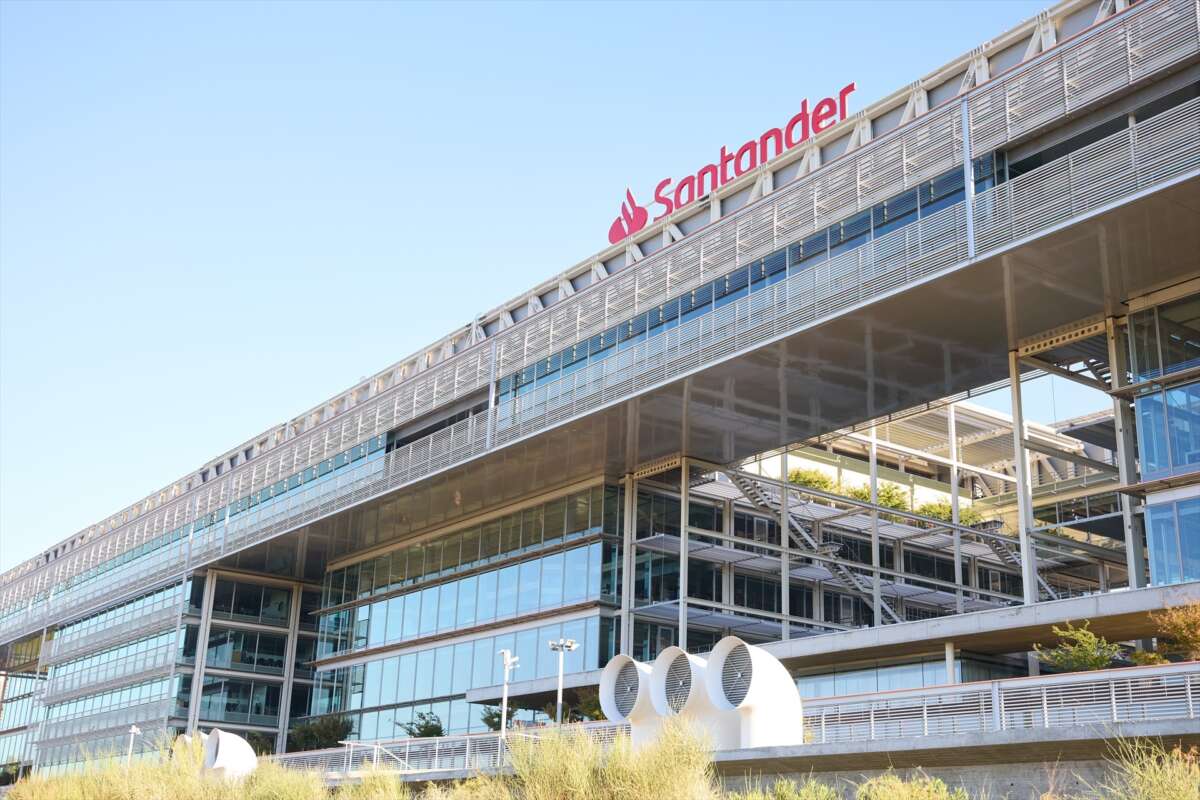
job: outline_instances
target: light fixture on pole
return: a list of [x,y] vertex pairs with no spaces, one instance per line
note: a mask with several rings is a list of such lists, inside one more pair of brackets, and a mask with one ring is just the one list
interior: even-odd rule
[[127,768],[131,766],[133,748],[135,737],[142,733],[141,729],[136,725],[131,725],[129,729],[129,741],[127,753],[127,759],[126,764]]
[[519,657],[514,657],[509,649],[503,649],[498,652],[502,659],[503,669],[503,677],[502,700],[500,722],[500,738],[505,740],[508,723],[508,688],[511,671],[519,665]]
[[558,671],[556,717],[556,724],[562,725],[563,703],[564,656],[564,653],[576,650],[579,646],[577,640],[560,638],[559,640],[549,642],[550,650],[558,653]]

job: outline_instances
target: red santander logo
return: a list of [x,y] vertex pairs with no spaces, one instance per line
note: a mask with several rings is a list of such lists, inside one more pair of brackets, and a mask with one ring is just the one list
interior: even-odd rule
[[[652,220],[657,221],[694,202],[731,181],[804,142],[846,118],[848,97],[855,89],[855,83],[851,82],[842,88],[836,97],[825,97],[811,106],[806,98],[802,101],[798,112],[782,127],[771,128],[756,138],[750,140],[731,152],[723,145],[718,159],[681,179],[664,178],[655,186],[654,201],[662,209]],[[643,229],[650,220],[648,210],[637,203],[631,191],[627,188],[626,199],[621,205],[621,215],[611,224],[608,237],[611,244],[616,244]]]
[[630,189],[627,188],[626,199],[621,205],[621,215],[616,218],[610,227],[608,236],[610,243],[615,244],[643,229],[649,221],[649,215],[648,210],[637,203]]

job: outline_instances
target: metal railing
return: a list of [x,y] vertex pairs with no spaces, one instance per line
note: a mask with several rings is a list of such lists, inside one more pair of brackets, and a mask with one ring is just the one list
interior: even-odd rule
[[[405,773],[421,773],[460,770],[487,770],[500,768],[508,764],[509,751],[507,742],[516,739],[536,739],[557,728],[551,726],[540,728],[516,728],[509,731],[506,739],[496,732],[451,736],[395,739],[364,742],[345,741],[341,747],[268,757],[286,768],[321,772],[329,775],[343,777],[376,769]],[[603,745],[611,744],[617,737],[628,732],[628,724],[600,722],[564,726],[571,730],[582,731]]]
[[[291,498],[260,518],[231,521],[215,537],[207,530],[193,541],[190,553],[172,547],[111,571],[103,579],[61,592],[5,615],[0,623],[0,641],[19,638],[64,615],[83,613],[119,593],[185,573],[181,560],[194,567],[377,494],[423,478],[487,451],[489,426],[496,432],[491,448],[504,445],[815,322],[966,260],[966,208],[961,204],[805,272],[518,399],[503,417],[493,409],[391,453],[379,475],[364,464],[324,486],[320,498]],[[770,200],[720,222],[691,242],[649,257],[629,272],[645,273],[644,286],[617,275],[606,294],[584,293],[591,303],[600,298],[600,317],[582,309],[570,340],[612,323],[607,310],[643,307],[706,277],[768,251],[944,169],[956,150],[944,144],[958,134],[955,109],[941,109],[900,134],[886,136],[772,195]],[[1199,49],[1195,0],[1150,0],[1070,43],[1013,71],[969,96],[970,134],[975,152],[991,149],[1186,59]],[[979,195],[973,200],[977,252],[990,252],[1079,215],[1194,171],[1200,158],[1194,100]],[[511,370],[552,349],[548,314],[536,330],[522,325],[497,337],[499,373]],[[436,387],[404,404],[406,419],[438,405]],[[469,385],[478,387],[482,361]],[[929,134],[949,124],[945,137]]]
[[805,705],[806,741],[812,743],[861,742],[874,740],[1081,726],[1095,726],[1102,729],[1118,723],[1175,720],[1196,720],[1200,711],[1200,661],[1160,666],[1139,667],[1029,678],[1018,678],[807,701]]
[[[1028,678],[1016,678],[805,701],[804,708],[805,744],[862,743],[880,739],[919,738],[1005,731],[1091,726],[1097,736],[1107,736],[1115,723],[1200,720],[1200,661],[1179,664],[1119,669]],[[269,757],[286,768],[321,772],[330,778],[345,779],[374,769],[405,773],[423,773],[498,769],[509,765],[507,744],[497,733],[366,742],[344,742],[342,747]],[[604,722],[573,726],[605,744],[628,732],[628,724]],[[555,727],[512,730],[508,735],[537,738]]]

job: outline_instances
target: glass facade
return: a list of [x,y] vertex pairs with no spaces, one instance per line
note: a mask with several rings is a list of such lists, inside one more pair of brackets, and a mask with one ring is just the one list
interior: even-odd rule
[[1191,580],[1200,580],[1200,496],[1185,499],[1149,504],[1146,510],[1146,530],[1152,584],[1165,584]]
[[564,667],[566,673],[598,669],[615,655],[619,637],[617,619],[594,615],[414,650],[358,664],[319,672],[313,692],[312,712],[317,715],[334,713],[345,716],[353,722],[353,737],[364,739],[404,737],[404,725],[411,722],[417,713],[433,713],[447,733],[481,732],[488,729],[482,717],[486,707],[468,704],[463,696],[470,689],[494,686],[502,682],[502,671],[498,651],[507,648],[521,660],[512,680],[525,680],[556,675],[557,655],[548,649],[548,641],[573,637],[581,646],[565,656]]
[[279,723],[281,684],[256,680],[206,676],[202,685],[199,710],[199,720],[207,722],[225,722],[271,726],[275,726]]
[[[797,676],[795,680],[802,696],[807,698],[830,697],[937,686],[947,684],[945,660],[941,658],[928,658],[917,662],[898,664],[862,666],[852,666],[831,671]],[[966,657],[955,659],[956,682],[962,683],[1024,676],[1028,671],[1019,665],[984,659]]]

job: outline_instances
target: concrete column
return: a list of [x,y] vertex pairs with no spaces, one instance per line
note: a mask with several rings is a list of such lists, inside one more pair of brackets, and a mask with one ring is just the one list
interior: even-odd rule
[[944,650],[945,666],[948,684],[955,684],[959,683],[955,667],[955,649],[953,641],[944,643]]
[[[959,485],[960,481],[958,441],[956,423],[956,405],[950,404],[947,415],[950,464],[950,471],[952,523],[957,527],[960,523]],[[956,586],[956,613],[963,614],[964,608],[962,561],[962,541],[961,532],[955,527],[953,538],[954,579]]]
[[1022,402],[1018,352],[1014,350],[1009,352],[1009,373],[1012,402],[1012,421],[1014,445],[1014,469],[1016,473],[1016,489],[1018,505],[1018,528],[1024,603],[1030,605],[1037,602],[1038,596],[1036,557],[1030,533],[1033,527],[1032,504],[1029,457],[1024,445],[1025,431]]
[[622,526],[622,580],[620,616],[620,653],[632,656],[634,590],[636,567],[634,547],[636,518],[636,503],[637,483],[631,475],[626,475],[623,481]]
[[682,457],[680,464],[680,545],[679,570],[679,607],[677,644],[682,649],[687,651],[687,599],[688,595],[689,539],[689,463],[687,457]]
[[[880,571],[880,545],[878,519],[878,512],[875,508],[871,510],[871,553],[872,575],[872,603],[873,625],[877,627],[883,625]],[[870,502],[874,505],[878,503],[877,434],[876,428],[873,424],[870,429],[869,452],[869,462]]]
[[290,705],[294,678],[296,653],[298,647],[300,612],[302,593],[302,585],[298,583],[293,586],[289,611],[288,636],[285,648],[284,679],[280,694],[280,708],[279,725],[276,741],[275,753],[283,753],[286,746],[286,736],[290,720]]
[[[1134,498],[1126,494],[1119,494],[1119,501],[1126,548],[1126,559],[1130,588],[1140,588],[1146,585],[1146,558],[1144,546],[1143,516],[1134,513]],[[1136,461],[1136,447],[1134,438],[1135,422],[1131,406],[1124,398],[1112,396],[1117,447],[1116,457],[1120,484],[1125,485],[1136,484],[1139,479]],[[1129,367],[1126,328],[1117,325],[1113,318],[1108,318],[1106,322],[1108,351],[1112,388],[1117,389],[1126,384],[1126,377]]]
[[199,706],[202,693],[203,675],[206,658],[216,580],[215,574],[210,571],[205,576],[205,584],[201,609],[201,620],[198,629],[195,661],[193,667],[193,675],[189,706],[187,729],[188,734],[194,734],[197,730]]
[[[721,565],[722,577],[722,602],[729,605],[733,605],[734,591],[734,577],[733,564],[725,563]],[[734,503],[730,500],[723,501],[722,532],[726,537],[732,537],[734,532]]]

